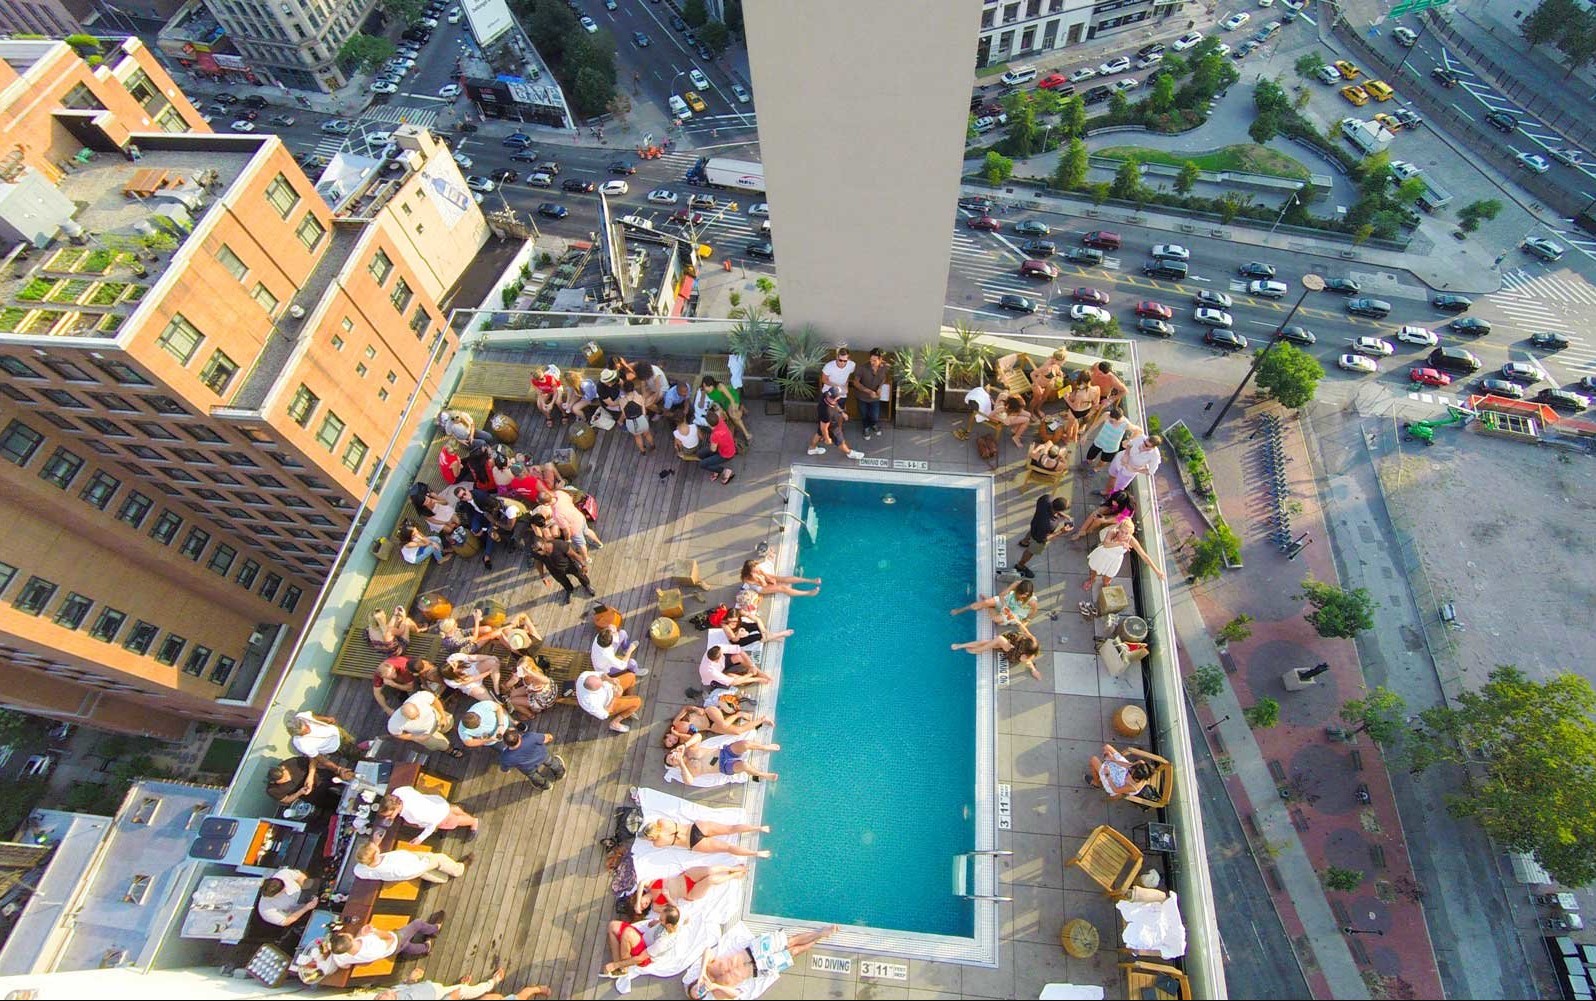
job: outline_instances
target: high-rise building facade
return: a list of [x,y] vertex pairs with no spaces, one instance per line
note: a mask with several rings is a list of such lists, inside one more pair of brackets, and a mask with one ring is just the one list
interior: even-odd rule
[[263,70],[286,87],[327,92],[343,86],[350,79],[338,62],[340,49],[361,27],[376,5],[374,0],[205,0],[207,7],[224,28],[239,52],[258,72]]
[[1188,0],[983,0],[976,56],[977,68],[1034,57],[1091,40],[1137,29],[1162,30],[1169,26],[1167,19],[1179,13]]
[[403,127],[388,161],[339,156],[314,186],[275,136],[215,135],[136,38],[91,69],[61,42],[0,42],[0,245],[7,251],[0,289],[0,534],[0,704],[117,730],[176,735],[192,720],[252,723],[369,488],[386,477],[378,461],[393,434],[409,434],[406,399],[455,348],[440,304],[488,236],[486,225],[446,149],[427,132]]

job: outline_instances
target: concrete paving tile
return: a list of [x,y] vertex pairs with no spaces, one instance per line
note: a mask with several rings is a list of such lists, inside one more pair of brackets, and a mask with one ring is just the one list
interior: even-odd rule
[[999,967],[994,969],[971,966],[962,967],[962,976],[960,993],[967,997],[1012,999],[1017,996],[1013,992],[1015,980],[1014,967],[1015,945],[1003,942],[1000,946]]
[[1050,983],[1067,983],[1069,974],[1066,955],[1056,937],[1051,943],[1016,942],[1014,948],[1016,969],[1015,998],[1039,997],[1044,986]]
[[1013,884],[1008,892],[1014,899],[1010,906],[1011,916],[1003,934],[1004,941],[1040,943],[1051,942],[1056,946],[1063,919],[1066,891],[1058,888],[1035,886],[1027,884]]
[[1059,835],[1061,831],[1060,793],[1057,786],[1027,783],[1012,785],[1011,801],[1012,829],[1020,832]]
[[1061,739],[1101,741],[1104,730],[1101,700],[1077,695],[1054,695],[1056,728],[1055,735]]
[[958,964],[910,959],[909,964],[909,976],[908,985],[911,992],[931,991],[952,992],[950,996],[956,996],[961,984],[962,967]]
[[1097,826],[1109,822],[1108,800],[1099,789],[1085,784],[1078,772],[1065,774],[1074,776],[1074,783],[1057,785],[1060,817],[1060,836],[1083,838]]
[[1086,653],[1062,651],[1052,654],[1054,685],[1055,694],[1099,698],[1101,681],[1099,676],[1105,674],[1100,667],[1095,653]]
[[[1058,697],[1046,692],[1007,691],[999,694],[998,725],[1000,732],[1048,737],[1053,735],[1056,731],[1054,702]],[[1018,668],[1019,673],[1025,673],[1023,668]],[[1011,667],[1011,676],[1017,670]]]
[[[1014,855],[1009,858],[1005,879],[1009,882],[1040,886],[1061,888],[1065,885],[1062,870],[1063,851],[1062,840],[1059,836],[1018,832],[1013,832],[1012,839]],[[1072,854],[1078,844],[1070,848]]]

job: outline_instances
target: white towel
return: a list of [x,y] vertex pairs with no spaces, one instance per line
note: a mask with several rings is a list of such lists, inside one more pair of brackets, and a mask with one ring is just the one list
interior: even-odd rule
[[[720,940],[716,954],[716,958],[732,954],[745,948],[757,937],[740,921],[728,928]],[[736,995],[739,1001],[751,1001],[760,997],[777,982],[780,974],[765,974],[746,981],[736,987]],[[689,987],[696,982],[701,971],[701,964],[695,962],[682,976],[684,987]]]
[[1177,894],[1172,890],[1164,900],[1157,902],[1120,901],[1116,906],[1125,922],[1122,937],[1126,949],[1146,952],[1157,952],[1162,958],[1171,959],[1183,956],[1186,949],[1186,933],[1178,904]]
[[[703,853],[680,847],[657,847],[640,835],[633,842],[632,854],[638,882],[651,882],[656,879],[675,875],[695,866],[726,865],[742,864],[745,860],[726,853]],[[645,824],[656,819],[667,819],[683,823],[701,820],[727,824],[747,823],[744,811],[738,808],[711,808],[656,790],[639,788],[633,796],[643,810]]]
[[[747,781],[748,777],[747,773],[723,774],[717,770],[708,770],[707,765],[705,770],[696,774],[692,782],[687,784],[694,788],[714,788],[730,783]],[[701,743],[702,747],[713,749],[744,739],[747,735],[727,734],[708,737]],[[667,764],[664,775],[666,782],[683,782],[681,771],[677,766]]]

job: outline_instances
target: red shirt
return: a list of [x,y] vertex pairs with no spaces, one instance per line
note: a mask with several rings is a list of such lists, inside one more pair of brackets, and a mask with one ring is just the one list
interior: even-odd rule
[[714,446],[717,452],[722,458],[731,459],[737,454],[733,434],[728,422],[721,420],[711,431],[709,437],[710,444]]
[[545,372],[531,379],[532,388],[544,394],[553,394],[561,384],[559,379]]
[[460,459],[447,445],[441,449],[439,456],[439,464],[440,472],[446,483],[452,485],[459,479],[462,471],[462,465]]

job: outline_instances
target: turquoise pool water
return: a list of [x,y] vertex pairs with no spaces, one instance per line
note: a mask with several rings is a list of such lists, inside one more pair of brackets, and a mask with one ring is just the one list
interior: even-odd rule
[[773,829],[760,840],[775,856],[758,867],[751,898],[753,912],[782,918],[960,937],[974,935],[974,905],[953,891],[953,859],[976,848],[977,658],[948,647],[974,637],[975,616],[951,617],[948,609],[967,603],[975,580],[976,490],[813,478],[803,482],[818,520],[818,542],[801,533],[794,574],[825,580],[820,597],[792,598],[786,624],[796,631],[782,651],[775,734],[784,749],[771,759],[780,779],[765,786],[762,820]]

